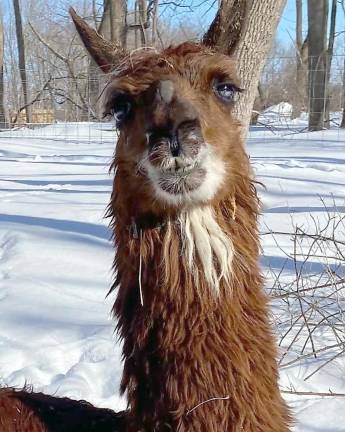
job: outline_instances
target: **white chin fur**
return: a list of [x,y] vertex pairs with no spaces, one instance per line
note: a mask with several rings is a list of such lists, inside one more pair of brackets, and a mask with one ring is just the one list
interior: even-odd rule
[[206,281],[216,296],[219,292],[220,282],[223,280],[225,284],[229,285],[232,273],[232,265],[234,253],[233,241],[226,235],[217,222],[212,208],[208,206],[203,207],[198,207],[182,212],[179,218],[184,252],[189,267],[195,278],[195,286],[199,287],[199,277],[198,272],[194,270],[198,267],[194,260],[198,255]]
[[206,203],[213,198],[223,183],[225,175],[225,166],[221,159],[217,157],[208,144],[204,149],[200,151],[200,166],[204,169],[206,173],[205,177],[200,186],[193,190],[179,194],[171,194],[160,187],[159,183],[160,175],[160,171],[149,162],[150,161],[145,160],[144,167],[153,186],[157,199],[171,205],[177,206],[182,204],[191,203]]

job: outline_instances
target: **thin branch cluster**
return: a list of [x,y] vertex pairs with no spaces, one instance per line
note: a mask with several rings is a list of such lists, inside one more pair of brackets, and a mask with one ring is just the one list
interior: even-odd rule
[[[271,267],[268,272],[268,288],[272,298],[275,325],[277,330],[280,350],[280,356],[279,363],[282,370],[298,366],[299,370],[305,369],[304,382],[310,382],[326,368],[334,365],[337,360],[344,356],[345,351],[345,215],[335,205],[330,208],[322,201],[325,209],[324,216],[317,218],[310,214],[308,224],[293,224],[292,232],[265,232],[263,236],[272,236],[277,246],[285,258],[284,265],[278,270]],[[280,247],[281,239],[287,236],[290,240],[290,247],[288,251]],[[295,392],[296,389],[291,389],[286,392]],[[332,395],[331,390],[327,395]]]

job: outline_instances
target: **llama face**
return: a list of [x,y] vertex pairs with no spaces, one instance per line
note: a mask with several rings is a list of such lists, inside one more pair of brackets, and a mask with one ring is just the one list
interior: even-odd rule
[[113,116],[120,131],[120,135],[116,151],[119,163],[127,166],[134,176],[144,177],[140,188],[150,188],[156,201],[176,207],[188,204],[210,203],[221,190],[228,177],[229,166],[228,155],[230,145],[226,148],[222,127],[234,122],[231,116],[231,109],[236,99],[239,88],[234,75],[233,61],[229,58],[202,50],[197,46],[188,44],[187,48],[194,54],[187,50],[184,56],[174,54],[180,48],[160,54],[145,54],[116,75],[107,89],[105,107],[107,113]]
[[217,156],[210,145],[206,142],[202,130],[200,116],[196,107],[188,100],[177,94],[178,83],[168,78],[154,83],[144,97],[144,106],[150,108],[144,114],[144,126],[147,144],[146,148],[142,155],[139,163],[141,171],[145,173],[150,181],[158,199],[177,205],[186,202],[207,201],[213,197],[224,179],[224,167],[222,161]]

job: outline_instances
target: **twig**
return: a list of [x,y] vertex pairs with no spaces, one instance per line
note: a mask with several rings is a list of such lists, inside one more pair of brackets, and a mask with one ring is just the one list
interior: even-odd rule
[[209,402],[215,401],[218,400],[228,400],[231,398],[228,396],[224,397],[214,397],[204,401],[198,404],[191,409],[187,411],[186,415],[188,415],[198,408],[199,407]]
[[329,392],[331,393],[321,392],[308,392],[289,390],[281,390],[281,393],[286,394],[291,394],[301,396],[307,396],[326,397],[345,397],[345,393],[337,393]]

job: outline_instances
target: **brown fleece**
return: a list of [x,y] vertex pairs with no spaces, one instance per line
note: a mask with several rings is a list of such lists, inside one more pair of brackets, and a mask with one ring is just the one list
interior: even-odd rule
[[[232,59],[195,44],[186,43],[174,48],[170,48],[158,54],[145,52],[135,57],[117,72],[107,91],[106,104],[111,105],[114,92],[123,91],[132,95],[136,104],[135,117],[121,129],[112,167],[115,173],[112,198],[109,208],[116,248],[114,267],[116,275],[116,299],[113,310],[119,333],[123,341],[124,369],[121,390],[127,392],[130,414],[129,431],[227,432],[288,432],[290,422],[289,412],[278,388],[277,351],[269,320],[268,300],[263,288],[263,282],[258,263],[259,247],[257,222],[258,204],[253,177],[241,137],[240,126],[231,116],[231,107],[223,105],[210,90],[215,77],[224,76],[236,84],[235,64]],[[140,103],[141,94],[154,83],[163,79],[173,80],[178,97],[189,101],[198,114],[204,138],[226,165],[226,179],[213,200],[205,204],[212,207],[218,223],[234,244],[233,272],[230,285],[222,281],[218,298],[209,290],[198,259],[193,273],[186,263],[178,218],[180,213],[189,210],[185,205],[172,206],[157,199],[151,184],[137,167],[138,155],[142,154],[146,144],[144,119],[151,107]],[[142,230],[140,238],[133,238],[129,225],[130,220],[144,220],[147,214],[161,222],[158,226]],[[144,304],[140,300],[139,277]]]
[[10,388],[0,389],[0,432],[121,432],[125,431],[124,421],[126,412],[116,413],[110,410],[97,408],[93,406],[85,401],[75,401],[68,398],[62,398],[50,396],[40,393],[34,393],[27,389],[21,390],[17,390]]

